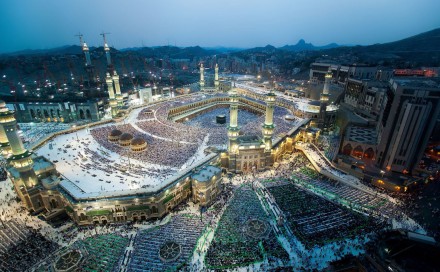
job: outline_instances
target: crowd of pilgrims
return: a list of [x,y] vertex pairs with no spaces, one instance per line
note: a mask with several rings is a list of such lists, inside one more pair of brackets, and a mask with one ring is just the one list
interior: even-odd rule
[[[178,214],[173,217],[170,222],[153,230],[146,230],[138,232],[134,240],[134,250],[129,260],[128,267],[128,271],[166,271],[178,266],[186,261],[190,258],[197,241],[199,237],[206,225],[207,220],[201,221],[198,215],[190,214]],[[169,254],[173,256],[160,256],[159,250],[166,242],[174,242],[180,246],[180,253],[177,251]],[[162,260],[161,257],[166,259]]]
[[[138,113],[136,125],[140,130],[134,128],[131,124],[127,124],[104,126],[96,128],[90,130],[91,136],[101,145],[107,149],[123,156],[143,162],[162,165],[168,167],[178,168],[185,164],[196,152],[199,146],[208,134],[209,136],[207,145],[225,145],[227,142],[227,130],[226,125],[212,125],[217,115],[222,114],[228,115],[229,110],[226,108],[221,108],[209,111],[184,124],[168,120],[167,116],[169,109],[195,101],[197,98],[192,97],[176,101],[171,101],[152,106],[144,109]],[[113,129],[117,129],[125,133],[130,133],[135,138],[142,138],[146,141],[148,146],[144,151],[136,152],[131,151],[129,146],[124,147],[115,142],[111,142],[107,139],[109,134]],[[256,116],[248,112],[244,111],[239,113],[239,123],[244,124],[240,132],[246,135],[260,133],[261,129],[261,125],[264,121],[264,116]],[[275,116],[276,131],[285,133],[290,129],[292,125],[291,121],[284,120],[283,117]],[[160,169],[158,175],[166,176],[170,171],[166,169]],[[277,107],[275,110],[276,114],[281,115],[288,111]],[[154,174],[155,170],[147,173],[138,173],[141,174]],[[255,121],[249,122],[250,117]]]
[[137,126],[149,134],[177,142],[198,143],[200,144],[203,140],[207,133],[202,129],[194,127],[188,127],[183,125],[179,123],[175,123],[171,126],[155,120],[150,121],[143,121],[136,123]]
[[[92,173],[96,170],[102,170],[107,176],[114,175],[119,178],[121,183],[124,183],[127,177],[141,178],[147,175],[151,177],[165,179],[176,172],[169,167],[158,167],[150,164],[149,168],[132,165],[129,172],[125,171],[129,165],[128,161],[121,161],[112,159],[104,149],[100,148],[94,150],[90,148],[91,141],[83,138],[80,143],[83,148],[84,153],[78,152],[78,157],[83,161],[74,160],[70,160],[70,163],[78,165],[82,170],[83,174],[86,173],[96,177],[96,174]],[[68,143],[63,144],[60,148],[57,142],[53,142],[52,146],[57,149],[59,153],[64,151],[66,154],[68,149],[76,150],[78,149]],[[104,181],[105,177],[100,177],[98,181]],[[81,173],[77,173],[79,179]],[[125,172],[121,174],[120,170]],[[66,160],[66,158],[62,158],[62,160]],[[110,164],[114,167],[109,167]],[[105,144],[107,143],[102,139]],[[150,185],[144,185],[148,187]]]
[[259,220],[266,222],[268,218],[261,206],[255,193],[247,185],[238,189],[231,200],[218,223],[214,237],[208,250],[205,259],[207,267],[218,268],[223,268],[232,267],[239,264],[248,264],[263,260],[263,253],[260,249],[259,244],[260,240],[243,233],[243,229],[246,227],[249,220]]
[[0,164],[0,181],[2,181],[6,180],[7,176],[6,167],[7,166],[5,161],[1,161]]
[[359,235],[367,234],[377,227],[375,222],[369,222],[366,217],[354,213],[349,210],[317,196],[300,189],[289,183],[280,185],[270,186],[268,190],[284,213],[289,224],[295,234],[306,246],[310,248],[315,245],[322,245],[334,239],[347,238],[353,238]]
[[[284,177],[289,182],[277,181],[267,188],[285,214],[286,218],[296,233],[307,246],[320,245],[332,239],[340,237],[354,237],[367,232],[384,228],[380,224],[369,222],[365,219],[322,198],[302,192],[291,185],[291,170],[303,166],[308,160],[303,156],[296,156],[294,160],[281,166],[266,177],[277,178]],[[221,129],[215,126],[207,128],[171,122],[166,119],[167,107],[157,106],[153,109],[159,120],[149,121],[141,121],[136,124],[145,132],[173,140],[167,141],[153,137],[137,130],[131,125],[108,126],[91,129],[92,137],[108,150],[143,161],[178,167],[194,154],[197,145],[179,143],[171,132],[181,130],[193,136],[185,139],[200,142],[207,133],[215,139],[213,131]],[[206,255],[205,263],[213,267],[225,267],[237,264],[251,263],[262,258],[258,243],[254,243],[251,238],[238,233],[249,219],[259,218],[265,221],[266,217],[251,187],[244,187],[232,198],[228,209],[221,205],[206,212],[204,221],[191,220],[191,229],[200,234],[204,226],[215,227],[215,218],[223,212],[214,237],[209,249],[205,249]],[[33,230],[22,227],[18,228],[14,224],[22,224],[18,221],[9,221],[7,227],[0,225],[0,236],[0,251],[2,260],[7,260],[0,263],[0,271],[19,271],[30,267],[50,252],[55,251],[58,246]],[[108,134],[114,128],[145,139],[149,145],[146,151],[137,153],[129,152],[129,148],[107,141]],[[310,182],[321,188],[343,195],[347,194],[352,200],[367,204],[376,200],[366,199],[363,192],[344,185],[317,180],[315,176]],[[168,226],[160,226],[156,238],[159,242],[151,246],[160,247],[160,241],[175,240],[183,245],[188,239],[168,231]],[[72,233],[66,231],[62,242],[67,242],[79,232],[93,234],[96,227],[90,226],[80,228],[72,226]],[[139,265],[149,261],[135,251],[135,255],[130,256],[129,268],[142,271]],[[336,255],[343,256],[348,244],[344,241],[338,241],[331,246]],[[398,207],[385,206],[388,216],[399,217],[404,216]],[[232,189],[221,192],[219,203],[225,204],[233,193]],[[179,224],[173,227],[184,233],[190,231],[187,224]],[[141,251],[142,234],[135,238],[135,247]],[[104,158],[96,151],[85,149],[90,156],[99,156],[100,161]],[[138,117],[152,117],[152,111],[141,111]],[[263,117],[257,117],[258,121],[248,125],[254,129],[260,128],[255,124],[264,121]],[[251,183],[255,176],[243,176],[242,183]],[[215,120],[216,112],[206,113],[203,118]],[[7,251],[3,252],[6,247],[1,247],[14,238],[15,243],[10,244]],[[164,124],[164,131],[157,130],[157,122]],[[199,261],[191,267],[196,271],[201,265]],[[108,233],[115,232],[116,228],[109,226]],[[150,126],[144,123],[151,123],[153,130],[147,130]],[[275,248],[280,245],[276,243],[268,247]],[[365,226],[365,229],[356,229],[355,226]],[[312,258],[305,259],[312,265]],[[159,143],[156,149],[152,143]],[[123,232],[131,229],[123,227]],[[108,158],[103,164],[111,162]],[[158,171],[169,171],[166,169],[158,169]],[[30,236],[34,237],[31,239],[23,239]],[[319,163],[327,164],[326,160]],[[307,147],[315,150],[314,146]],[[195,129],[188,131],[188,127]],[[199,134],[202,130],[206,134]],[[196,250],[195,254],[201,254]],[[191,240],[191,244],[196,242]]]
[[42,126],[32,123],[20,123],[19,126],[20,129],[23,133],[24,146],[27,148],[46,137],[50,134],[70,128],[70,124],[62,123],[57,123],[46,123]]
[[[217,115],[222,114],[229,115],[229,108],[218,108],[200,115],[185,123],[180,123],[168,120],[168,113],[170,109],[190,103],[198,101],[205,97],[198,95],[180,99],[179,101],[170,101],[154,105],[144,109],[139,112],[135,124],[136,128],[129,124],[114,125],[98,127],[90,130],[91,134],[96,141],[105,148],[126,158],[134,159],[141,162],[146,162],[163,166],[157,169],[152,169],[144,170],[134,167],[133,173],[141,176],[148,175],[165,178],[172,174],[171,168],[179,168],[188,163],[190,158],[193,157],[206,136],[208,136],[208,145],[223,146],[227,144],[227,125],[218,125],[214,123]],[[131,151],[129,146],[124,147],[115,142],[108,141],[108,134],[114,129],[118,129],[124,133],[130,133],[135,138],[143,138],[147,143],[147,147],[144,151],[136,152]],[[264,121],[264,116],[257,116],[246,111],[240,111],[238,123],[244,125],[241,129],[241,134],[249,135],[261,133],[261,126]],[[286,133],[292,126],[292,121],[288,121],[283,118],[283,115],[288,113],[287,109],[276,107],[274,120],[276,127],[276,132],[281,133]],[[94,156],[100,155],[95,152]]]
[[[229,122],[229,107],[217,108],[213,108],[189,120],[185,120],[183,124],[168,120],[168,111],[173,108],[193,102],[198,101],[203,97],[198,96],[175,101],[171,101],[143,109],[138,115],[137,119],[142,121],[136,124],[146,132],[160,137],[188,142],[201,142],[208,133],[209,137],[208,145],[224,145],[227,141],[227,126]],[[238,115],[238,123],[241,128],[241,133],[245,135],[260,135],[264,119],[264,115],[257,116],[245,110],[241,110]],[[275,135],[286,133],[292,128],[293,122],[285,119],[284,116],[290,114],[288,110],[280,107],[275,107],[274,113]],[[226,124],[216,124],[216,117],[219,115],[226,115],[227,119]],[[154,116],[151,112],[154,112],[157,120],[152,120]],[[250,97],[245,98],[252,100]]]
[[[214,216],[221,216],[213,241],[209,247],[200,251],[196,250],[194,254],[206,253],[205,265],[212,266],[226,267],[241,264],[252,263],[257,259],[263,258],[257,244],[252,243],[252,238],[242,233],[243,227],[249,219],[258,218],[264,220],[265,216],[251,186],[235,189],[240,191],[235,194],[229,205],[224,205],[233,194],[231,185],[226,182],[227,189],[219,196],[219,200],[213,207],[203,214],[203,222],[197,218],[191,221],[191,228],[196,225],[205,225],[212,228],[216,227]],[[363,232],[353,232],[352,226],[367,223],[361,218],[341,217],[345,212],[341,212],[339,207],[335,208],[322,199],[317,200],[314,195],[311,199],[298,199],[285,201],[281,198],[285,197],[306,198],[310,197],[308,193],[298,194],[285,187],[286,181],[276,180],[274,188],[279,187],[279,193],[270,192],[286,214],[286,220],[290,220],[298,225],[303,221],[308,222],[303,229],[294,230],[298,236],[305,235],[311,246],[322,243],[338,236],[353,237],[371,230],[368,226]],[[305,165],[307,160],[304,155],[295,155],[293,160],[288,163],[280,165],[276,171],[269,171],[265,178],[271,178],[288,177],[288,173],[293,169]],[[65,243],[78,236],[78,233],[83,233],[89,236],[95,234],[97,226],[79,227],[72,227],[63,231],[63,240],[59,243]],[[342,240],[331,244],[331,250],[338,256],[344,256],[353,245]],[[275,252],[273,256],[286,256],[277,243],[270,243],[270,238],[263,240],[263,246],[266,252]],[[138,272],[143,270],[136,263],[144,263],[148,262],[134,251],[130,256],[123,256],[130,259],[129,266],[138,267]],[[157,241],[174,240],[180,244],[184,244],[187,240],[181,237],[160,231],[158,237],[164,238]],[[297,254],[305,260],[304,267],[316,266],[320,258],[311,258],[301,251]],[[130,228],[120,230],[121,227],[108,226],[102,228],[101,232],[113,233],[130,231]],[[250,184],[256,178],[251,175],[237,176],[241,184]],[[187,267],[187,271],[198,271],[202,266],[201,259]],[[39,249],[47,247],[51,248],[54,243],[35,239],[40,245]],[[327,218],[335,217],[339,221],[337,228],[341,233],[337,233],[333,227],[334,220],[329,224]],[[343,185],[332,184],[341,193],[353,188]],[[189,229],[187,224],[180,224],[176,229],[186,233]],[[315,249],[319,257],[327,254],[324,249]],[[316,230],[320,225],[324,227],[326,231],[314,232],[310,225]],[[291,207],[283,207],[282,202],[297,203]],[[294,213],[288,209],[305,209],[304,213],[300,212]],[[160,247],[161,243],[152,243],[151,246]],[[167,230],[166,224],[158,229]],[[184,204],[175,209],[178,210],[186,205],[193,204]],[[311,217],[317,215],[319,220],[315,220]],[[28,259],[30,265],[36,260]],[[16,271],[13,267],[6,271]],[[27,249],[34,247],[31,245],[27,245]],[[315,173],[314,179],[319,178]],[[378,230],[382,227],[376,225]],[[201,230],[197,227],[199,234]]]
[[54,242],[48,240],[44,237],[36,230],[26,227],[20,220],[15,219],[0,223],[0,259],[2,260],[0,263],[0,271],[23,271],[27,270],[53,252],[58,249],[59,245]]
[[[92,136],[102,146],[111,151],[131,159],[135,159],[139,161],[171,167],[180,167],[187,162],[189,158],[193,156],[198,149],[198,145],[194,144],[188,144],[175,141],[170,141],[159,139],[138,131],[130,124],[123,124],[125,125],[112,126],[105,126],[93,129],[90,130]],[[116,142],[111,142],[108,140],[108,136],[112,130],[117,129],[125,133],[129,133],[135,138],[143,138],[147,143],[147,147],[144,151],[136,152],[132,152],[129,146],[125,147]]]

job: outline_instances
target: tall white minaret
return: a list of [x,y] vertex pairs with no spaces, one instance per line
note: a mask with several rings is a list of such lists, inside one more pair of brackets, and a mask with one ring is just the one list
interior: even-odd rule
[[111,77],[114,73],[114,67],[111,60],[110,48],[108,45],[106,38],[106,34],[111,34],[109,33],[104,33],[104,32],[99,35],[103,36],[104,44],[104,49],[106,57],[107,65],[107,72],[110,73]]
[[86,60],[85,69],[87,73],[89,82],[91,81],[95,81],[95,76],[94,67],[91,62],[91,59],[89,49],[86,43],[84,42],[82,46],[83,51],[85,55]]
[[6,136],[6,133],[3,127],[1,125],[0,127],[0,146],[1,150],[0,150],[3,155],[3,156],[7,156],[10,153],[11,149],[8,140]]
[[323,90],[320,97],[320,106],[319,119],[318,126],[321,128],[326,128],[328,124],[326,124],[326,112],[329,98],[329,94],[330,84],[332,77],[332,71],[330,66],[325,76],[325,80]]
[[80,33],[77,35],[74,36],[78,36],[80,40],[80,45],[85,56],[86,63],[85,64],[85,69],[87,73],[88,77],[89,83],[92,81],[95,81],[94,70],[94,68],[91,62],[91,59],[89,49],[87,45],[84,41],[83,39],[83,35]]
[[[19,173],[19,180],[14,175],[13,179],[14,185],[21,198],[24,199],[23,194],[29,189],[37,185],[38,183],[38,179],[33,168],[34,163],[31,155],[33,154],[25,148],[17,130],[17,123],[13,112],[6,107],[5,104],[0,102],[0,125],[5,132],[6,136],[11,148],[12,155],[7,159]],[[24,203],[29,207],[30,203]]]
[[229,137],[228,146],[228,151],[230,155],[238,153],[237,138],[239,136],[238,117],[238,95],[235,88],[231,90],[229,95],[230,99],[230,123],[228,127],[228,139]]
[[110,73],[107,72],[106,77],[106,82],[108,90],[109,98],[109,104],[111,108],[111,112],[113,118],[114,117],[117,115],[117,102],[115,98],[115,95],[113,85],[113,81],[111,75],[110,77]]
[[219,70],[218,65],[216,62],[215,69],[214,85],[214,86],[216,90],[217,91],[218,91],[219,85],[219,77],[218,72]]
[[111,60],[110,49],[107,43],[105,41],[104,46],[104,50],[106,55],[107,65],[107,66],[111,66],[112,64]]
[[[11,148],[4,128],[1,124],[0,126],[0,147],[2,155],[6,158],[11,152]],[[6,107],[6,106],[5,102],[0,100],[0,109],[5,109]]]
[[86,43],[84,42],[82,46],[82,49],[85,55],[86,61],[86,66],[90,66],[92,65],[91,62],[90,54],[89,49]]
[[201,90],[203,90],[204,86],[205,86],[204,73],[204,68],[203,63],[201,63],[200,68],[200,84],[199,82]]
[[266,96],[266,100],[265,98],[266,103],[265,122],[264,122],[262,131],[263,135],[263,139],[265,144],[265,150],[266,152],[271,150],[272,148],[272,139],[274,131],[275,126],[273,121],[274,111],[276,96],[271,90]]
[[110,49],[107,43],[106,38],[106,34],[110,34],[108,33],[104,33],[104,32],[99,35],[103,36],[104,44],[104,50],[106,55],[107,65],[107,66],[111,66],[112,64],[111,60]]

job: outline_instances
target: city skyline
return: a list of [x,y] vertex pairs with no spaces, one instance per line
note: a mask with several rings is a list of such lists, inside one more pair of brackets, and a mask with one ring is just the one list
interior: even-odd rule
[[336,3],[323,0],[316,1],[312,4],[306,1],[278,1],[269,4],[261,1],[222,1],[218,6],[208,5],[199,0],[185,1],[172,0],[156,2],[131,1],[123,5],[115,1],[95,1],[91,4],[84,1],[71,1],[60,3],[54,0],[37,1],[4,1],[1,5],[0,23],[5,27],[1,29],[0,53],[12,52],[27,49],[43,49],[80,43],[75,35],[80,31],[90,46],[101,46],[102,38],[99,34],[103,31],[110,32],[109,45],[118,48],[165,45],[214,47],[218,46],[244,48],[248,48],[270,44],[278,47],[288,44],[296,44],[299,38],[318,46],[334,43],[342,45],[365,45],[395,41],[440,27],[440,19],[436,13],[440,6],[440,2],[430,0],[414,1],[382,1],[355,2],[343,0]]

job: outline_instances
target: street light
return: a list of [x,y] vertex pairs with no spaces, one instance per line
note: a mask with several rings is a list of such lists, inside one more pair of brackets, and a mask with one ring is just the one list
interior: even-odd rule
[[71,127],[75,129],[75,132],[76,136],[78,143],[79,141],[79,139],[76,128],[76,125],[74,125]]

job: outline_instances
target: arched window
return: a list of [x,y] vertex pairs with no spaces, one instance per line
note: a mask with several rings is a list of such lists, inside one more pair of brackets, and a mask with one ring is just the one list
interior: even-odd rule
[[58,207],[58,205],[56,199],[51,199],[50,204],[51,208],[54,209]]
[[156,206],[153,206],[152,209],[152,213],[158,213],[158,210]]
[[84,221],[87,220],[87,216],[83,213],[81,213],[79,217],[80,221]]
[[81,108],[79,111],[80,115],[80,119],[85,119],[85,115],[83,110]]
[[353,149],[351,145],[350,144],[346,144],[348,145],[345,145],[342,151],[343,154],[346,155],[351,155],[351,153]]

